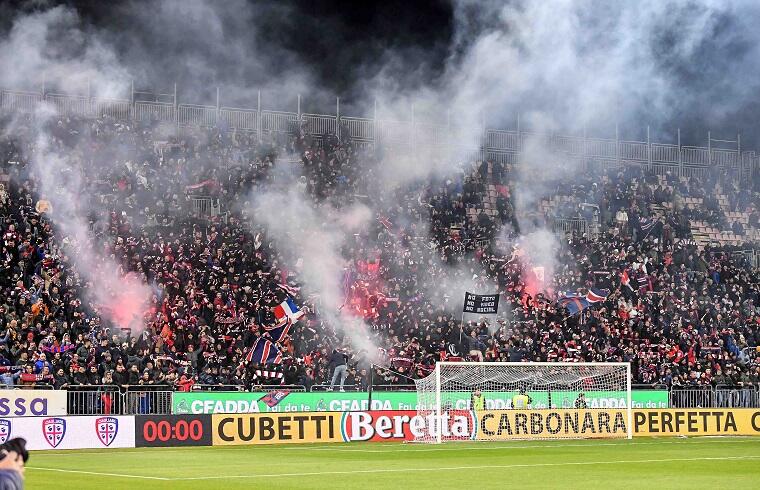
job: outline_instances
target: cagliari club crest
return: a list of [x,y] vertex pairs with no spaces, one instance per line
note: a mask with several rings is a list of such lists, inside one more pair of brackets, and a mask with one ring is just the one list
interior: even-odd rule
[[50,417],[42,420],[42,432],[47,442],[52,448],[56,448],[64,439],[66,431],[66,420],[58,417]]
[[101,417],[96,420],[96,432],[101,443],[105,446],[109,446],[115,439],[118,433],[118,419],[114,417]]
[[10,438],[11,432],[11,420],[5,419],[0,419],[0,444],[4,443]]

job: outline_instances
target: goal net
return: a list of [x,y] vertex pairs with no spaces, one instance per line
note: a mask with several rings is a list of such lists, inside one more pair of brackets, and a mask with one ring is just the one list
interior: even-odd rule
[[424,429],[415,433],[415,441],[433,443],[462,440],[575,439],[584,438],[630,438],[632,434],[631,423],[631,380],[629,363],[574,363],[440,362],[429,376],[416,381],[418,415],[425,420]]

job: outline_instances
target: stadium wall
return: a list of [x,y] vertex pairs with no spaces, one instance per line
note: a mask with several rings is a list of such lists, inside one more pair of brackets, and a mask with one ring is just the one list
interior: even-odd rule
[[[363,442],[397,442],[412,441],[427,433],[433,425],[431,418],[419,416],[415,410],[373,410],[369,411],[350,411],[220,414],[108,416],[37,416],[0,418],[0,443],[15,437],[26,438],[30,450],[77,449],[102,449],[148,447],[255,445],[272,444]],[[586,438],[603,439],[626,436],[627,418],[625,409],[485,410],[477,413],[469,410],[452,410],[446,417],[442,426],[447,439],[493,441],[508,441],[540,438],[544,440]],[[760,436],[760,409],[634,409],[633,414],[633,437],[718,436]]]

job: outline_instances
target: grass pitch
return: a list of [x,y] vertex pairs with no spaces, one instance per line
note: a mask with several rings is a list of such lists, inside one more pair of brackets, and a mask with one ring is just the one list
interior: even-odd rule
[[33,452],[26,473],[27,489],[61,488],[78,490],[138,488],[142,490],[174,488],[182,489],[305,488],[345,489],[352,488],[389,490],[395,488],[429,489],[508,488],[663,488],[756,488],[760,479],[760,438],[733,438],[653,439],[646,438],[637,440],[531,441],[516,443],[451,443],[440,445],[361,443],[343,444],[82,450]]

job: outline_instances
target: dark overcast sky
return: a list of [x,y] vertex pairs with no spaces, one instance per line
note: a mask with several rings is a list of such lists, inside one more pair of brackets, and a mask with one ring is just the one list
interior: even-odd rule
[[[277,0],[273,1],[248,1],[258,8],[276,7],[281,10],[284,6],[292,13],[285,17],[273,15],[258,27],[258,36],[260,41],[277,45],[299,55],[318,77],[321,86],[337,94],[346,94],[351,88],[352,74],[346,69],[335,68],[358,66],[380,68],[382,54],[392,50],[395,56],[406,52],[411,57],[423,52],[433,74],[442,68],[452,34],[452,7],[448,0],[387,0],[376,2],[365,0],[354,1],[322,0]],[[129,29],[121,21],[121,11],[114,7],[114,2],[101,0],[68,1],[54,2],[74,6],[83,18],[100,28],[110,30]],[[131,5],[143,3],[145,9],[150,10],[152,1],[138,1]]]

